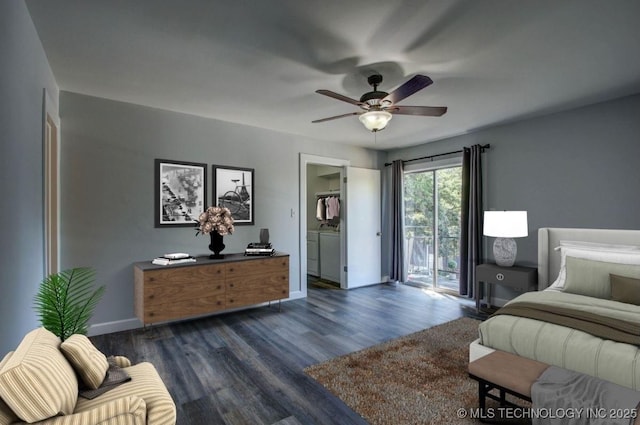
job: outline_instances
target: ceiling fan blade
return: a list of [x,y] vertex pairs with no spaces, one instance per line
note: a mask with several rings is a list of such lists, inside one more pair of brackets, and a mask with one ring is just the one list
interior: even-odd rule
[[386,110],[394,114],[403,115],[430,116],[441,116],[447,112],[448,107],[441,107],[419,106],[394,106]]
[[334,92],[329,90],[316,90],[316,93],[318,93],[335,99],[359,106],[363,105],[362,104],[359,100],[353,99],[343,95]]
[[318,123],[332,120],[346,117],[355,115],[359,115],[362,113],[360,112],[351,112],[353,113],[349,113],[331,117],[320,119],[312,121],[312,123]]
[[432,84],[434,82],[428,76],[420,75],[416,75],[381,100],[381,103],[386,102],[390,102],[393,104],[395,104],[415,93],[418,91],[423,89]]

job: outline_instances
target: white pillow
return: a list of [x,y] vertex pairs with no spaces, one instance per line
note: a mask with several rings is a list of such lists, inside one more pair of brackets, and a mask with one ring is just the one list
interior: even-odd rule
[[640,251],[640,246],[631,245],[613,244],[608,244],[596,242],[578,241],[568,241],[560,240],[560,246],[555,248],[556,251],[562,247],[566,247],[586,249],[591,249],[601,251],[608,251],[606,252],[615,251],[625,251],[623,252],[632,251]]
[[555,249],[561,251],[561,261],[559,274],[557,278],[548,288],[563,290],[566,277],[566,256],[572,257],[619,264],[623,264],[640,265],[640,250],[630,249],[631,246],[617,245],[619,246],[608,245],[608,247],[601,245],[597,250],[595,246],[577,247],[574,245],[563,246],[561,240],[561,246]]

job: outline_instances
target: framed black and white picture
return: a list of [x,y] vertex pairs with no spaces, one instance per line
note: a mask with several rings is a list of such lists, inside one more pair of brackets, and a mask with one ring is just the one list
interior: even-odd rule
[[198,217],[208,206],[206,202],[207,183],[206,172],[207,168],[206,164],[156,159],[155,164],[155,227],[193,227]]
[[213,196],[217,206],[228,208],[231,212],[234,221],[234,225],[254,225],[254,169],[214,165],[212,166],[213,176]]

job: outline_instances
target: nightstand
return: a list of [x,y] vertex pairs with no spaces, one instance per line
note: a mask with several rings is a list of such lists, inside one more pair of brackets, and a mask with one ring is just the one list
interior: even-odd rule
[[[519,292],[527,292],[537,290],[538,283],[537,280],[537,268],[520,266],[506,267],[502,267],[491,263],[476,265],[476,273],[474,293],[476,304],[476,311],[480,310],[481,295],[479,290],[481,281],[487,284],[498,284],[512,289]],[[489,307],[489,294],[486,301]]]

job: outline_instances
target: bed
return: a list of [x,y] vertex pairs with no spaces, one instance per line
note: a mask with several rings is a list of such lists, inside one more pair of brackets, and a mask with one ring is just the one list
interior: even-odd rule
[[563,228],[541,228],[538,232],[538,292],[525,293],[508,302],[497,314],[482,322],[479,328],[479,338],[470,345],[470,362],[495,350],[499,350],[600,378],[636,390],[640,390],[640,291],[640,230],[577,229]]

